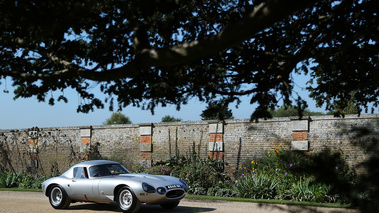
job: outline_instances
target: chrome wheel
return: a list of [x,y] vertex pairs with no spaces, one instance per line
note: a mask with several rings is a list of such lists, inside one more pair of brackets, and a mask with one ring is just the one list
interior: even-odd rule
[[140,209],[141,203],[137,198],[131,189],[125,186],[118,191],[117,195],[116,200],[118,207],[122,212],[129,213],[137,212]]
[[49,200],[52,207],[56,209],[64,209],[68,207],[70,205],[71,201],[68,197],[65,191],[61,186],[56,185],[52,187],[49,193]]
[[129,189],[124,189],[120,192],[119,197],[119,204],[121,209],[124,210],[129,210],[133,203],[133,196]]
[[63,195],[62,190],[58,187],[54,187],[51,191],[50,196],[51,200],[51,204],[54,206],[59,206],[62,202]]

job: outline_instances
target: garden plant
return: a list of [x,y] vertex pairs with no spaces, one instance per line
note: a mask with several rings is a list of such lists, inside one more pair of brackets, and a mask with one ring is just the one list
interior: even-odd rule
[[[327,203],[351,203],[349,192],[359,181],[358,177],[355,173],[346,163],[339,153],[332,153],[328,150],[315,154],[309,154],[283,150],[279,144],[278,148],[274,146],[260,157],[253,157],[245,161],[240,168],[229,174],[224,171],[225,162],[208,159],[202,159],[197,156],[189,158],[176,156],[164,161],[159,161],[150,166],[145,163],[140,164],[133,169],[132,172],[175,176],[181,178],[187,182],[189,186],[188,194],[224,197],[235,197],[257,199],[271,199],[282,200],[305,201]],[[9,188],[13,187],[24,188],[33,188],[38,189],[43,181],[52,176],[39,176],[27,174],[17,174],[7,171],[0,171],[0,188]],[[321,170],[328,172],[330,176],[319,170],[323,162],[327,162],[331,165]],[[338,182],[343,185],[334,184]]]
[[[309,154],[301,152],[295,152],[283,149],[281,144],[277,147],[274,146],[260,157],[248,159],[234,173],[230,174],[225,173],[223,169],[223,162],[216,161],[209,159],[174,157],[165,161],[160,161],[149,167],[143,164],[136,167],[136,172],[167,175],[168,174],[182,178],[190,185],[189,194],[229,197],[236,197],[258,199],[271,199],[284,200],[305,201],[325,203],[351,203],[349,189],[358,183],[358,177],[353,170],[347,164],[340,153],[333,153],[329,150],[314,154]],[[327,162],[331,165],[323,170],[331,174],[323,174],[320,170],[320,162]],[[332,180],[344,183],[344,187],[348,187],[345,191],[339,185],[327,180]]]

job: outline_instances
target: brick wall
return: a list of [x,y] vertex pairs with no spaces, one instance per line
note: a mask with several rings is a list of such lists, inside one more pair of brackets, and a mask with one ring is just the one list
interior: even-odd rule
[[[363,161],[368,157],[359,146],[353,144],[357,139],[351,129],[363,127],[378,132],[379,126],[379,114],[360,115],[360,117],[350,115],[343,118],[335,118],[331,116],[314,116],[301,119],[295,118],[277,118],[252,122],[246,119],[236,120],[228,120],[224,122],[206,121],[138,124],[120,125],[47,128],[36,128],[16,130],[0,130],[0,159],[1,166],[16,171],[23,172],[34,169],[48,174],[52,171],[65,171],[68,167],[77,162],[96,157],[100,157],[121,162],[130,169],[141,162],[149,163],[161,160],[165,160],[174,156],[184,156],[188,158],[195,155],[204,158],[210,157],[219,160],[223,160],[229,164],[226,169],[231,172],[244,162],[261,156],[273,146],[296,151],[302,151],[310,153],[318,152],[326,148],[344,154],[348,162],[353,165]],[[98,153],[98,155],[88,155],[89,151]]]

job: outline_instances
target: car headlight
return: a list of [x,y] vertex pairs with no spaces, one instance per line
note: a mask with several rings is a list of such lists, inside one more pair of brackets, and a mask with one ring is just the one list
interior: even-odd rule
[[158,193],[162,195],[166,193],[166,189],[162,187],[158,187],[157,190]]
[[142,187],[145,192],[151,193],[155,193],[155,188],[152,186],[146,183],[142,183]]

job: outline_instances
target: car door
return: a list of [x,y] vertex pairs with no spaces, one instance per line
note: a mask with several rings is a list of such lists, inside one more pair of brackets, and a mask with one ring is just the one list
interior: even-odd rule
[[72,181],[70,185],[71,192],[71,196],[70,196],[72,200],[83,201],[93,201],[94,195],[93,187],[94,183],[95,182],[99,182],[93,179],[89,179],[86,167],[75,167],[73,170],[74,173]]

